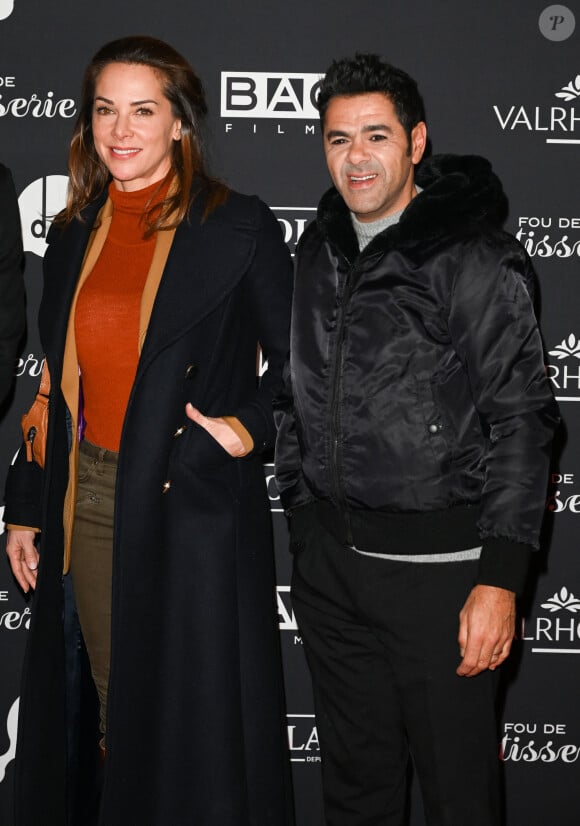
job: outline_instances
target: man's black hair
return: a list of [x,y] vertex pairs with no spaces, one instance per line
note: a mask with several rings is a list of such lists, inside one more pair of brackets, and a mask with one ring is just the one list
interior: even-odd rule
[[377,92],[385,94],[393,103],[398,118],[410,142],[412,129],[420,122],[425,120],[424,104],[416,83],[406,72],[383,61],[375,54],[363,54],[357,53],[354,58],[345,58],[333,61],[321,83],[317,104],[320,114],[321,122],[324,123],[326,111],[331,99],[336,96],[348,96]]

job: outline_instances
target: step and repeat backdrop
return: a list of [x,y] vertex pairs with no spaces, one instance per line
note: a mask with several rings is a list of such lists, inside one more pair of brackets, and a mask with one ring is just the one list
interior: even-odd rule
[[[487,156],[502,179],[511,204],[507,227],[526,248],[535,264],[539,285],[539,308],[546,351],[546,366],[564,421],[547,490],[544,546],[535,561],[535,577],[521,603],[515,652],[504,670],[498,754],[504,765],[506,814],[508,826],[577,826],[580,818],[580,563],[578,532],[580,521],[580,57],[580,4],[550,5],[540,0],[472,0],[388,0],[318,0],[188,2],[184,0],[127,4],[104,0],[92,5],[70,0],[0,0],[0,160],[11,168],[18,191],[26,256],[29,328],[17,365],[14,394],[3,410],[0,425],[0,488],[19,444],[19,418],[35,394],[43,359],[36,328],[45,240],[51,216],[65,204],[67,145],[76,115],[82,72],[91,55],[108,39],[144,32],[167,40],[188,58],[204,82],[210,108],[209,139],[212,169],[236,189],[260,195],[271,207],[292,253],[329,182],[324,164],[315,101],[318,79],[333,58],[364,51],[375,51],[416,78],[425,100],[433,152],[475,153]],[[320,754],[309,679],[300,634],[293,614],[286,527],[270,463],[264,464],[276,539],[277,595],[287,694],[288,734],[294,778],[298,826],[322,826]],[[12,579],[2,548],[0,563],[0,824],[11,826],[13,761],[16,743],[20,668],[33,602],[23,597]],[[416,787],[411,796],[411,826],[425,826]]]

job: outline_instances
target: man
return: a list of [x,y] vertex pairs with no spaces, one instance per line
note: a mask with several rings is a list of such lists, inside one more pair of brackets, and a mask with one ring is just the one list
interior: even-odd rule
[[544,369],[542,346],[531,302],[532,270],[524,249],[500,228],[507,206],[500,184],[483,158],[438,156],[421,164],[427,140],[423,103],[413,79],[372,54],[333,63],[321,85],[319,101],[325,156],[334,187],[322,197],[316,221],[305,231],[298,248],[288,394],[278,409],[277,482],[289,519],[294,556],[293,603],[312,674],[321,753],[327,826],[398,826],[405,821],[409,752],[416,768],[429,826],[495,826],[501,819],[494,703],[497,667],[507,658],[514,634],[515,595],[523,586],[531,549],[537,548],[556,412]]
[[17,350],[25,327],[25,309],[23,273],[23,255],[20,219],[16,194],[10,170],[0,163],[0,407],[6,398],[11,388],[14,379]]

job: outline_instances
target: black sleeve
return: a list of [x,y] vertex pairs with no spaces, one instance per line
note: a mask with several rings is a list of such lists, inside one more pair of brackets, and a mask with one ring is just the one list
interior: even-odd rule
[[0,164],[0,405],[10,391],[15,371],[15,361],[19,344],[25,329],[25,303],[23,273],[24,259],[22,243],[20,219],[16,194],[11,174],[7,168]]

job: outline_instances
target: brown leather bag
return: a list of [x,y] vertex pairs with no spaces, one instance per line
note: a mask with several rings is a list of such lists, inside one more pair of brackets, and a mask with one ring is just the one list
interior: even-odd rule
[[21,418],[21,424],[26,451],[27,461],[34,461],[44,469],[46,449],[49,405],[50,379],[46,358],[43,365],[39,390],[31,407]]

